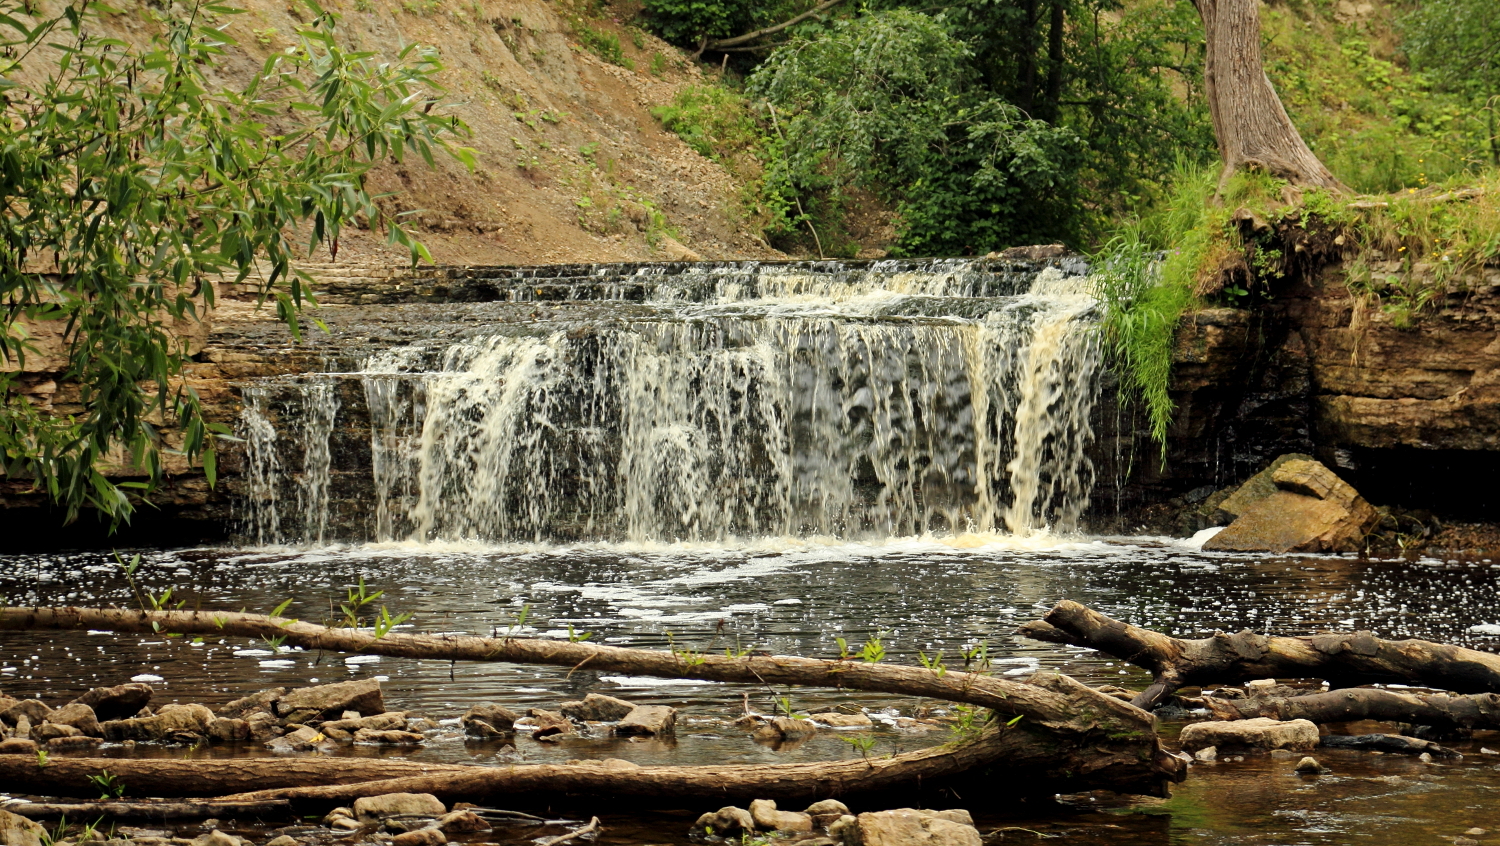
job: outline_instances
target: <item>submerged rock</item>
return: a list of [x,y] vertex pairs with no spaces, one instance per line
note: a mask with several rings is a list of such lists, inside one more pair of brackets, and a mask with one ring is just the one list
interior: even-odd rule
[[[1291,552],[1337,552],[1358,551],[1363,548],[1365,538],[1379,520],[1379,513],[1350,486],[1318,461],[1296,458],[1281,463],[1270,471],[1275,490],[1265,496],[1249,500],[1244,509],[1229,526],[1204,543],[1204,550]],[[1235,501],[1232,495],[1225,505]]]
[[624,719],[636,706],[621,699],[589,692],[582,701],[564,702],[560,709],[563,716],[581,722],[595,721],[612,722]]
[[1322,766],[1316,759],[1310,756],[1305,756],[1295,765],[1295,771],[1300,774],[1320,774],[1322,771]]
[[1319,745],[1320,737],[1317,725],[1305,719],[1282,721],[1269,718],[1255,718],[1242,720],[1218,721],[1192,724],[1184,728],[1180,736],[1182,748],[1191,752],[1213,746],[1221,750],[1227,747],[1264,750],[1285,749],[1308,751]]

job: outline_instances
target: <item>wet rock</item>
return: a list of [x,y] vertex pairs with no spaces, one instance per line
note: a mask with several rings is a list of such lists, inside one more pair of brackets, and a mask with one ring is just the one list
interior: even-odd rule
[[215,716],[208,708],[198,704],[174,704],[164,706],[152,717],[107,721],[100,726],[106,740],[115,741],[133,740],[140,741],[160,741],[177,732],[204,735]]
[[100,738],[78,735],[74,736],[51,738],[46,745],[49,754],[66,755],[86,755],[94,753],[104,741]]
[[715,812],[703,814],[694,824],[694,829],[698,831],[710,831],[716,835],[727,835],[755,831],[755,823],[749,811],[733,806],[726,806]]
[[31,737],[39,743],[45,743],[55,738],[62,738],[82,736],[82,731],[70,725],[60,725],[48,722],[32,728]]
[[253,715],[260,713],[275,713],[275,704],[286,692],[286,688],[279,687],[262,691],[230,702],[219,709],[217,713],[220,717],[240,719],[248,719]]
[[16,722],[13,737],[20,739],[30,739],[32,732],[32,722],[27,716],[21,715]]
[[43,842],[50,842],[50,837],[42,826],[24,817],[0,809],[0,846],[43,846]]
[[809,814],[778,810],[775,800],[755,800],[750,803],[749,811],[756,828],[763,831],[802,832],[811,832],[813,827],[813,819]]
[[262,711],[250,715],[245,721],[248,727],[251,742],[264,743],[279,735],[281,730],[277,720],[273,714]]
[[89,707],[99,722],[129,718],[148,706],[153,696],[153,690],[149,685],[141,683],[130,683],[107,687],[93,688],[68,704],[77,704]]
[[1245,719],[1247,720],[1219,721],[1192,724],[1184,728],[1180,736],[1182,748],[1191,752],[1211,746],[1222,749],[1228,747],[1265,750],[1278,749],[1292,749],[1300,751],[1309,751],[1317,746],[1320,738],[1317,725],[1307,720],[1280,721],[1268,718]]
[[272,739],[264,745],[273,752],[285,754],[290,752],[307,751],[315,749],[319,743],[325,742],[326,738],[316,729],[305,726],[301,726],[283,736]]
[[396,835],[391,842],[392,846],[441,846],[447,842],[447,836],[441,829],[434,827],[428,827]]
[[279,835],[266,843],[264,846],[298,846],[298,841],[294,838],[288,835]]
[[447,807],[433,794],[401,793],[394,793],[357,799],[353,806],[353,812],[356,819],[363,823],[382,821],[390,817],[401,816],[427,816],[436,819],[447,813]]
[[354,815],[352,808],[341,806],[330,811],[321,821],[324,826],[332,826],[335,819],[342,818],[353,819]]
[[827,827],[829,836],[840,842],[846,842],[854,836],[854,829],[857,824],[857,818],[852,815],[843,815]]
[[376,679],[360,679],[351,681],[303,688],[293,690],[280,697],[275,704],[276,715],[286,719],[300,711],[311,711],[321,718],[329,718],[350,710],[366,715],[380,714],[385,712],[380,684]]
[[825,799],[808,806],[804,812],[810,816],[815,826],[820,827],[826,827],[837,821],[842,816],[849,815],[850,811],[846,805],[837,799]]
[[71,726],[79,730],[82,734],[94,737],[103,737],[102,730],[94,710],[86,704],[79,702],[74,702],[53,711],[48,717],[48,721],[55,724]]
[[855,824],[845,829],[845,843],[849,846],[982,846],[982,840],[966,811],[931,812],[912,809],[890,810],[857,815]]
[[1487,834],[1487,830],[1479,827],[1474,827],[1464,832],[1464,835],[1474,837],[1483,836]]
[[13,754],[26,755],[34,755],[38,747],[35,741],[29,739],[11,737],[0,742],[0,755],[9,755]]
[[397,730],[386,730],[362,729],[354,734],[354,742],[358,744],[367,744],[393,746],[412,746],[421,745],[425,739],[423,735],[417,733]]
[[1210,762],[1215,760],[1217,756],[1217,746],[1209,746],[1199,749],[1193,753],[1193,757],[1200,762]]
[[490,824],[471,810],[454,810],[438,819],[437,826],[446,833],[454,833],[487,831],[492,828]]
[[39,699],[30,699],[16,701],[0,713],[0,721],[12,726],[17,726],[19,722],[23,717],[33,726],[39,725],[50,716],[53,710]]
[[1358,749],[1386,753],[1409,754],[1414,755],[1427,754],[1438,757],[1453,758],[1461,758],[1462,754],[1453,749],[1431,741],[1399,735],[1387,734],[1369,734],[1365,735],[1329,735],[1321,738],[1321,745],[1328,748]]
[[1295,768],[1296,772],[1302,774],[1318,774],[1322,772],[1322,766],[1316,759],[1310,756],[1304,756],[1297,764]]
[[472,707],[460,718],[467,734],[474,737],[485,738],[503,737],[513,733],[514,724],[519,717],[516,713],[502,706],[493,704],[485,704]]
[[596,721],[611,722],[624,719],[635,707],[633,704],[613,697],[589,692],[582,701],[564,702],[560,709],[562,715],[572,720],[583,722]]
[[367,717],[359,717],[322,723],[318,728],[332,738],[343,740],[342,734],[352,739],[355,734],[362,730],[385,731],[407,729],[407,719],[406,712],[388,712]]
[[541,709],[531,709],[527,714],[537,727],[532,736],[538,739],[563,734],[571,734],[575,731],[571,722],[558,713]]
[[866,714],[845,714],[829,712],[810,715],[812,720],[827,726],[838,728],[867,727],[873,727],[873,722]]
[[224,743],[245,742],[251,740],[251,726],[249,722],[242,719],[215,717],[208,725],[206,733],[211,742]]
[[668,706],[635,706],[614,729],[617,735],[659,736],[674,733],[677,710]]
[[1312,460],[1295,459],[1284,462],[1272,471],[1272,480],[1278,490],[1252,504],[1226,528],[1203,544],[1204,550],[1292,552],[1341,552],[1362,550],[1366,536],[1379,520],[1379,513],[1351,487],[1320,463]]
[[1219,522],[1227,524],[1249,511],[1252,507],[1275,493],[1279,490],[1273,478],[1276,471],[1288,462],[1297,460],[1314,461],[1313,456],[1297,453],[1289,453],[1277,457],[1263,470],[1253,476],[1237,488],[1229,491],[1219,504]]
[[192,846],[242,846],[243,842],[238,838],[215,829],[196,838],[191,841]]

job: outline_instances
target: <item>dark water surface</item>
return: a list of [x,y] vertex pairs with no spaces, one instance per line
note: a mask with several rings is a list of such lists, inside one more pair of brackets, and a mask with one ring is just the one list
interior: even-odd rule
[[[1055,668],[1092,683],[1144,687],[1144,672],[1081,650],[1021,640],[1010,633],[1066,597],[1130,622],[1183,636],[1244,628],[1281,635],[1358,628],[1391,638],[1418,637],[1492,650],[1500,643],[1499,566],[1487,561],[1372,561],[1332,557],[1247,557],[1202,553],[1188,543],[1139,538],[1071,541],[970,536],[953,541],[905,540],[871,544],[774,542],[738,547],[597,545],[525,548],[395,545],[299,550],[202,549],[143,552],[138,587],[155,595],[170,587],[186,607],[267,611],[291,598],[286,615],[317,622],[336,618],[347,591],[360,577],[393,612],[413,612],[409,630],[567,637],[569,625],[597,641],[646,648],[753,649],[810,656],[837,654],[839,636],[855,648],[879,633],[890,660],[909,664],[940,651],[950,667],[983,643],[996,672],[1020,675]],[[758,745],[728,723],[742,711],[742,695],[763,712],[787,691],[507,665],[480,665],[290,651],[243,639],[174,639],[94,633],[0,633],[0,692],[63,701],[89,687],[140,678],[157,687],[157,702],[200,702],[213,706],[267,687],[381,676],[388,706],[450,721],[477,702],[497,701],[514,708],[549,707],[594,691],[682,709],[676,740],[637,742],[585,736],[555,745],[519,739],[516,751],[529,762],[617,756],[643,764],[810,761],[860,755],[833,730],[789,749]],[[1019,804],[1005,797],[964,797],[992,842],[1036,842],[1041,835],[1087,844],[1301,844],[1450,842],[1471,827],[1500,830],[1500,754],[1500,736],[1461,745],[1463,760],[1430,766],[1411,758],[1325,750],[1315,753],[1332,772],[1320,777],[1297,776],[1291,760],[1263,757],[1198,765],[1169,801],[1090,795]],[[136,604],[113,556],[81,553],[0,557],[0,593],[10,604]],[[948,739],[946,727],[896,725],[896,716],[943,715],[940,704],[870,694],[791,690],[793,707],[811,711],[867,708],[877,720],[872,754],[909,750]],[[684,842],[687,818],[654,814],[614,820],[602,843]],[[466,744],[450,722],[414,758],[498,764],[501,746]],[[527,843],[538,833],[517,830],[508,835]],[[348,754],[390,754],[358,747]],[[1500,843],[1499,831],[1477,841]]]

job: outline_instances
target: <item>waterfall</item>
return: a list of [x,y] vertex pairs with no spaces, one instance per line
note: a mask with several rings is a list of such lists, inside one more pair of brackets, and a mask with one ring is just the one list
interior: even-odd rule
[[[1077,267],[995,271],[976,262],[944,261],[925,264],[706,265],[671,275],[649,264],[604,279],[589,275],[588,289],[615,297],[628,283],[642,286],[644,311],[627,318],[502,327],[386,349],[366,358],[354,372],[297,380],[281,416],[298,436],[276,439],[263,399],[246,400],[248,534],[255,541],[397,540],[570,541],[578,540],[717,541],[772,536],[886,537],[932,533],[1072,531],[1080,527],[1094,477],[1088,451],[1099,358],[1094,302]],[[329,440],[341,410],[333,379],[356,380],[366,411],[369,460],[364,482],[331,497],[360,501],[363,524],[330,525]],[[282,511],[289,498],[265,487],[280,469],[300,462],[295,516]],[[575,296],[584,282],[568,281]]]

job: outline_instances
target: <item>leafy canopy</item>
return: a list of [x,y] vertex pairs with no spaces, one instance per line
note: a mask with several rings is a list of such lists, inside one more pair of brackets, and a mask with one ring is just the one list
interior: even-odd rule
[[[0,0],[0,53],[7,57],[0,79],[0,204],[0,446],[2,477],[31,481],[68,509],[70,519],[85,504],[122,520],[133,508],[124,488],[149,489],[162,477],[164,453],[201,459],[211,484],[215,476],[214,437],[227,429],[206,423],[197,394],[181,380],[189,346],[174,327],[193,322],[214,305],[214,282],[263,274],[262,291],[296,333],[298,308],[311,298],[304,279],[291,265],[296,249],[289,232],[307,232],[307,248],[337,250],[341,230],[359,217],[409,249],[414,261],[427,252],[380,208],[365,179],[376,163],[415,153],[430,165],[438,151],[472,163],[471,153],[451,143],[467,127],[435,111],[436,51],[412,45],[392,62],[341,47],[335,36],[337,17],[308,2],[313,19],[297,33],[295,45],[273,55],[241,86],[220,88],[204,77],[234,43],[221,22],[240,10],[210,2],[179,10],[143,48],[90,34],[87,23],[105,7],[76,0],[54,18],[34,18],[26,1]],[[20,391],[28,355],[40,357],[44,345],[59,360],[62,380],[77,387],[78,399],[60,414],[45,413]],[[107,464],[126,465],[141,480],[114,485],[103,473]]]

